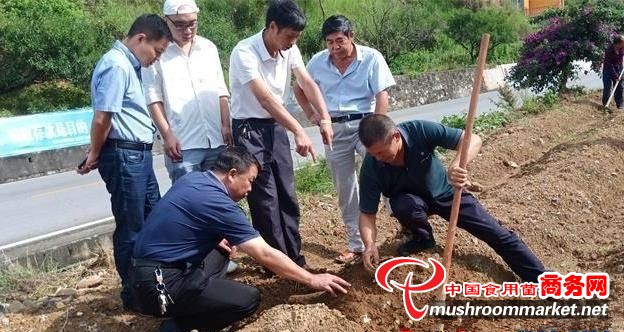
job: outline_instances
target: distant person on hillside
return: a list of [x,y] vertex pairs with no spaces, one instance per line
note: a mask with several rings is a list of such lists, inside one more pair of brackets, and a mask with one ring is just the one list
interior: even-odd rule
[[612,92],[613,87],[616,86],[614,96],[615,102],[617,109],[621,109],[623,105],[623,91],[622,82],[617,83],[623,68],[624,42],[624,36],[618,35],[613,38],[613,41],[606,50],[603,63],[602,77],[603,81],[603,86],[602,105],[605,107]]
[[116,41],[111,49],[98,62],[93,72],[91,84],[91,96],[94,115],[91,127],[91,143],[86,161],[76,172],[86,174],[90,171],[97,168],[111,196],[111,205],[116,225],[113,237],[113,248],[116,268],[121,278],[122,286],[121,296],[124,308],[132,309],[133,305],[131,301],[127,276],[135,237],[143,225],[145,218],[160,198],[159,187],[154,173],[152,159],[152,146],[155,130],[146,104],[141,81],[141,67],[148,67],[158,59],[172,39],[171,33],[164,19],[155,14],[141,16],[135,20],[123,41]]
[[[343,15],[335,15],[328,18],[324,23],[321,30],[327,49],[314,55],[307,65],[308,71],[321,90],[330,114],[334,134],[332,150],[326,145],[325,154],[338,195],[339,204],[346,229],[348,248],[335,258],[339,262],[346,263],[351,261],[363,252],[364,248],[360,235],[358,223],[359,209],[359,198],[355,159],[355,152],[363,158],[366,152],[358,137],[357,130],[361,119],[373,114],[384,114],[388,112],[389,104],[388,88],[395,85],[395,81],[382,54],[374,49],[354,43],[355,35],[350,21]],[[294,93],[309,119],[319,119],[318,115],[303,93],[300,87],[295,84]]]
[[268,244],[284,253],[300,266],[306,266],[305,258],[301,253],[301,239],[299,231],[300,212],[295,191],[295,183],[292,157],[287,130],[293,133],[297,152],[302,156],[314,155],[311,142],[303,128],[285,108],[284,103],[291,86],[291,72],[295,76],[304,93],[318,111],[321,119],[320,133],[325,144],[331,144],[333,134],[330,121],[321,92],[306,70],[299,49],[295,44],[306,24],[306,18],[299,6],[292,0],[272,0],[267,10],[264,29],[255,35],[239,42],[231,52],[229,73],[232,98],[233,137],[236,145],[246,147],[260,162],[261,170],[247,199],[253,224]]
[[197,35],[199,9],[194,0],[165,0],[163,8],[164,17],[172,33],[174,40],[156,63],[142,71],[148,107],[155,123],[164,141],[165,165],[172,183],[182,176],[192,171],[207,170],[225,146],[232,143],[229,109],[229,93],[225,83],[217,48],[211,41]]
[[259,171],[259,165],[256,159],[242,147],[227,147],[217,158],[210,171],[190,173],[177,181],[155,207],[137,238],[130,273],[133,297],[140,312],[157,316],[172,317],[161,324],[160,332],[190,331],[195,328],[201,331],[218,331],[254,313],[260,303],[260,292],[256,287],[225,278],[225,272],[230,253],[237,248],[280,276],[303,284],[313,289],[333,293],[345,293],[350,285],[339,277],[329,274],[312,274],[299,266],[285,255],[267,244],[249,222],[244,212],[236,203],[249,193]]
[[[447,170],[435,153],[436,146],[457,151],[465,138],[464,131],[432,122],[418,120],[405,122],[397,125],[387,116],[376,114],[363,119],[359,126],[359,137],[368,152],[363,162],[360,174],[360,230],[365,247],[362,259],[365,267],[370,270],[374,270],[374,265],[379,264],[379,255],[376,243],[376,216],[381,193],[389,198],[394,217],[405,227],[411,230],[413,238],[401,245],[397,253],[404,257],[436,246],[433,231],[427,217],[435,214],[449,221],[453,197],[453,187],[464,187],[468,179],[468,170],[459,167],[460,153],[452,160]],[[463,191],[459,213],[458,226],[489,245],[524,282],[536,282],[545,269],[541,262],[521,239],[492,216],[472,194]],[[467,158],[468,164],[478,155],[482,141],[478,135],[472,134]]]

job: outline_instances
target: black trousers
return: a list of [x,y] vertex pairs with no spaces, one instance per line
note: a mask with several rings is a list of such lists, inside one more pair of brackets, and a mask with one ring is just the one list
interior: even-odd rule
[[[612,77],[608,70],[603,70],[602,74],[603,84],[602,105],[605,106],[612,92],[612,82],[617,80],[619,77]],[[615,90],[614,97],[616,107],[620,107],[623,106],[623,83],[618,84]]]
[[142,313],[162,317],[159,304],[157,299],[158,293],[156,289],[155,269],[160,265],[165,285],[175,303],[167,306],[166,317],[172,317],[180,328],[187,330],[197,329],[201,331],[218,331],[254,313],[260,303],[260,293],[257,288],[224,278],[229,260],[224,254],[216,249],[209,253],[199,266],[189,266],[183,263],[175,264],[161,263],[137,259],[132,260],[129,274],[133,302],[138,310]]
[[[486,243],[499,254],[508,265],[523,281],[532,282],[537,282],[538,276],[545,271],[544,266],[523,241],[512,231],[501,225],[499,221],[490,214],[473,195],[463,192],[461,201],[458,220],[458,227],[463,228],[471,234]],[[450,217],[452,202],[452,196],[441,200],[427,200],[412,194],[402,194],[389,199],[393,214],[403,226],[411,230],[415,237],[422,238],[433,238],[433,232],[427,216],[435,213],[448,221]]]
[[290,144],[286,130],[272,119],[255,119],[251,118],[242,120],[233,118],[233,136],[235,145],[245,147],[258,161],[262,167],[252,186],[252,190],[247,197],[253,225],[268,244],[284,253],[300,266],[306,264],[305,257],[300,253],[301,247],[301,239],[299,231],[300,212],[296,196],[293,163],[291,155]]

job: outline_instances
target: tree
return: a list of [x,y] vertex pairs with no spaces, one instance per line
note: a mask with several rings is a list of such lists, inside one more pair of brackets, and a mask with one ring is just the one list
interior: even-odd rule
[[540,30],[527,36],[523,45],[518,63],[510,72],[510,79],[516,88],[528,88],[537,93],[545,90],[549,90],[559,93],[565,91],[567,82],[575,78],[578,67],[574,62],[579,61],[592,62],[592,70],[599,71],[600,66],[604,52],[610,41],[616,33],[615,27],[607,22],[610,18],[604,14],[608,9],[587,1],[579,7],[570,7],[564,10],[549,12],[544,15],[547,19],[539,18],[544,25]]
[[94,64],[104,48],[109,46],[99,44],[89,18],[73,0],[3,0],[0,10],[0,69],[10,68],[9,74],[0,76],[0,91],[9,91],[31,83],[57,79],[61,79],[85,85],[88,81]]
[[520,40],[521,36],[527,32],[529,27],[526,18],[516,9],[501,7],[486,7],[475,11],[463,8],[457,11],[450,19],[446,30],[446,34],[468,52],[472,62],[474,62],[478,56],[482,34],[486,33],[490,34],[490,45],[488,50],[488,54],[493,54],[494,49],[501,45],[506,44],[513,43]]
[[436,44],[435,34],[441,25],[441,20],[435,16],[425,2],[413,0],[391,0],[381,1],[369,0],[361,2],[364,12],[369,14],[359,18],[360,21],[356,23],[356,38],[381,52],[389,63],[399,55],[421,49],[431,48]]

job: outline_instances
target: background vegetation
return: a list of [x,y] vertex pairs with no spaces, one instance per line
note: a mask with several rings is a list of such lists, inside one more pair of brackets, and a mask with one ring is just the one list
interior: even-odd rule
[[[132,21],[141,13],[162,13],[162,0],[2,0],[0,4],[0,73],[0,116],[19,115],[85,106],[89,103],[88,87],[92,69],[100,56],[109,49],[115,39],[123,38]],[[393,72],[415,76],[427,72],[465,67],[473,64],[475,42],[485,27],[493,35],[489,64],[514,62],[518,54],[522,34],[529,30],[529,23],[519,10],[510,4],[483,9],[478,5],[478,1],[432,0],[297,0],[309,19],[309,23],[298,44],[306,58],[325,48],[320,36],[320,27],[324,19],[333,14],[342,13],[354,22],[358,42],[377,48],[385,55]],[[231,50],[238,41],[255,33],[262,28],[267,0],[197,0],[200,10],[199,34],[212,40],[219,48],[223,66],[227,70]]]

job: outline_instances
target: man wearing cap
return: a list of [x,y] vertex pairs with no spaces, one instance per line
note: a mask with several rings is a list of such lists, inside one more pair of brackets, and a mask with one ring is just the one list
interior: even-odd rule
[[[362,118],[372,114],[386,114],[389,106],[387,89],[396,84],[383,56],[377,50],[354,43],[354,32],[350,21],[344,15],[335,15],[328,18],[322,26],[322,33],[327,49],[314,55],[308,64],[307,68],[311,76],[321,89],[330,114],[334,135],[332,149],[326,148],[325,153],[327,160],[338,195],[339,204],[346,229],[348,248],[335,258],[338,262],[349,263],[365,250],[360,236],[358,223],[359,207],[358,185],[355,168],[355,152],[363,158],[366,152],[358,137],[358,126]],[[294,93],[307,116],[312,119],[317,118],[316,112],[305,97],[299,87],[295,86]]]
[[165,165],[172,183],[185,174],[194,171],[207,169],[226,144],[231,144],[231,128],[229,114],[228,91],[225,82],[217,48],[210,40],[196,35],[198,24],[198,8],[194,0],[166,0],[163,9],[164,15],[174,39],[160,59],[150,67],[142,70],[147,103],[153,119],[164,141]]
[[232,97],[233,136],[235,144],[246,147],[259,161],[262,168],[247,199],[249,204],[253,224],[267,242],[284,253],[300,266],[305,266],[305,257],[300,254],[301,242],[299,231],[299,223],[300,213],[295,191],[293,164],[287,130],[293,132],[297,152],[304,157],[311,154],[313,158],[312,143],[302,127],[288,112],[284,106],[284,101],[290,91],[291,72],[294,74],[305,95],[319,112],[321,119],[320,131],[324,144],[330,144],[333,136],[330,119],[319,89],[306,71],[300,52],[295,44],[306,24],[306,18],[296,3],[291,0],[277,0],[270,3],[266,13],[265,27],[261,32],[238,43],[230,55],[230,68],[229,72]]
[[91,127],[91,143],[85,163],[76,170],[80,174],[86,174],[97,167],[111,197],[111,205],[116,225],[113,237],[113,249],[116,268],[121,278],[122,286],[121,296],[124,308],[133,309],[127,277],[135,237],[142,227],[145,219],[160,197],[159,187],[154,173],[152,159],[152,143],[155,130],[146,104],[141,81],[141,67],[147,67],[154,63],[165,50],[172,37],[169,29],[163,18],[152,14],[137,18],[123,41],[116,41],[112,48],[98,62],[93,72],[91,84],[91,98],[93,105],[94,115]]

